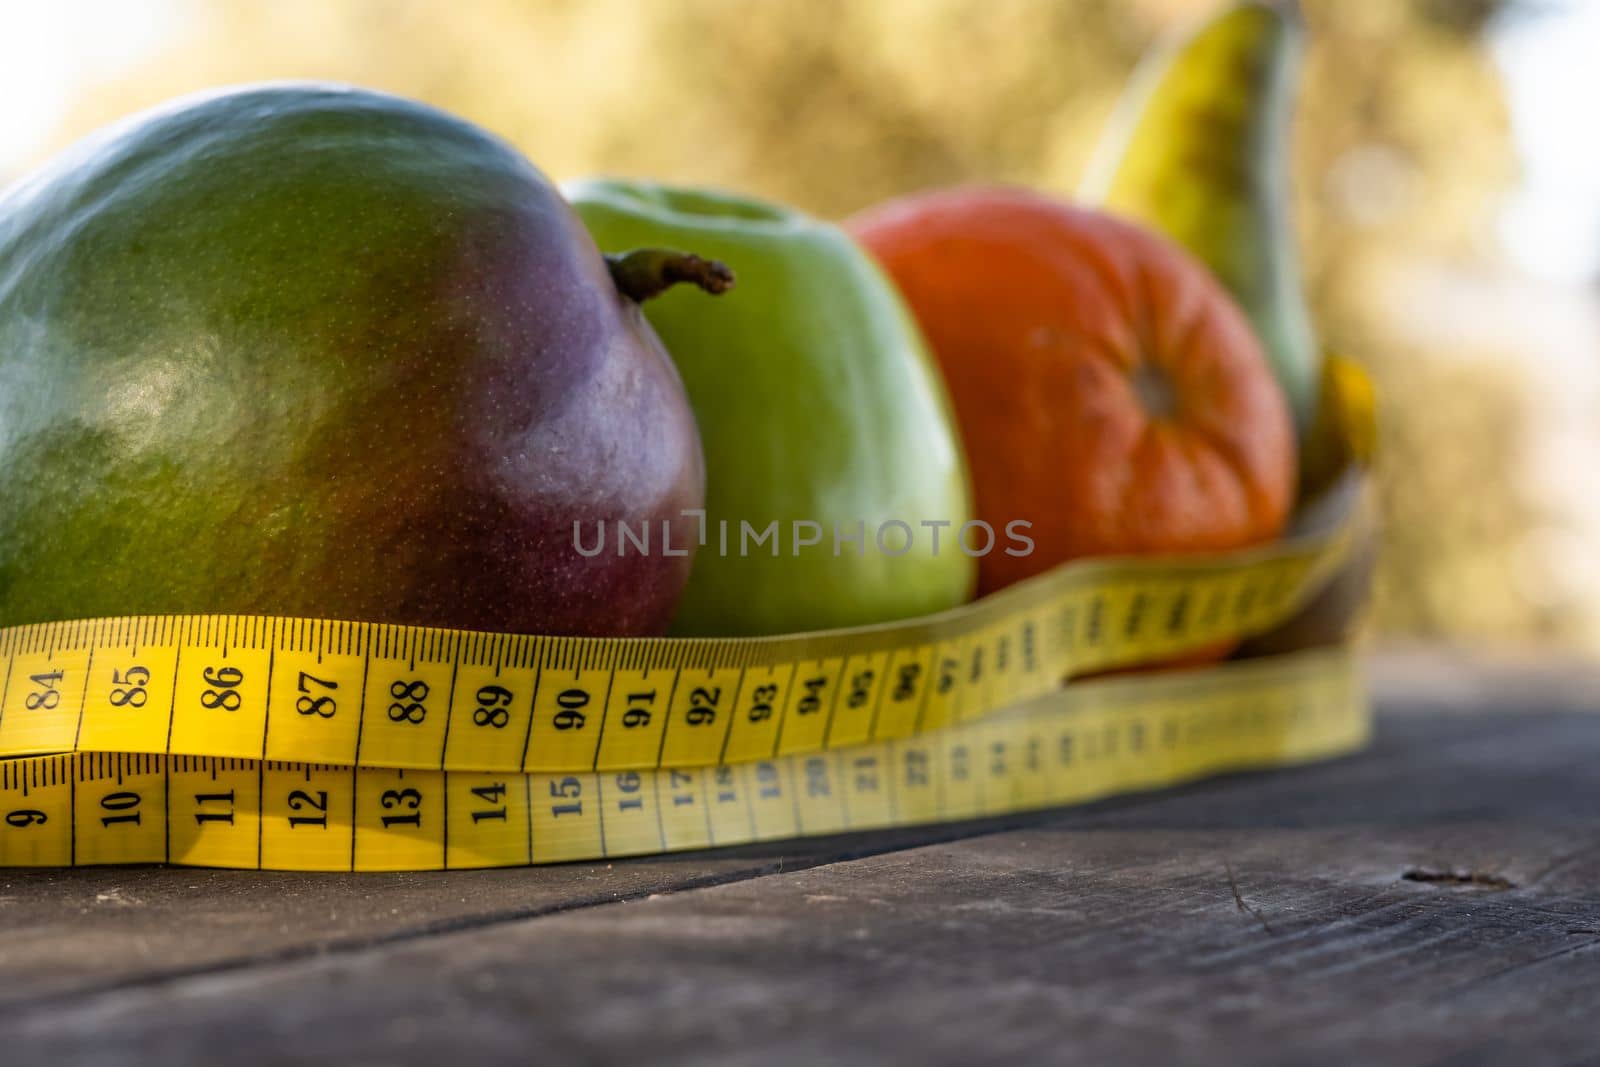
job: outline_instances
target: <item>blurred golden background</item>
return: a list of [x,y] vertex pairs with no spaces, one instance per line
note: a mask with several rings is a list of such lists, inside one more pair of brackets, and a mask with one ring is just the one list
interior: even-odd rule
[[[972,180],[1010,180],[1069,195],[1131,68],[1160,33],[1212,8],[1209,0],[351,0],[9,0],[0,3],[0,179],[8,179],[98,124],[192,89],[272,78],[328,78],[398,92],[453,110],[506,136],[556,179],[604,171],[740,188],[836,217],[907,190]],[[1297,220],[1322,337],[1367,365],[1383,393],[1382,484],[1387,527],[1375,622],[1384,638],[1555,645],[1600,654],[1599,478],[1600,314],[1592,273],[1600,244],[1600,144],[1585,105],[1600,97],[1600,74],[1582,54],[1582,41],[1600,44],[1600,5],[1579,0],[1305,0],[1311,43],[1297,126]]]

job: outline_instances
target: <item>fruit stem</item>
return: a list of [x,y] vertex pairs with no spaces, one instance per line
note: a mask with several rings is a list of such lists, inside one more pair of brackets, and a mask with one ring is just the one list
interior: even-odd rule
[[681,282],[688,282],[711,294],[719,294],[734,286],[734,274],[725,264],[715,260],[708,260],[693,254],[661,249],[636,249],[624,253],[605,256],[612,279],[621,293],[636,303],[643,303]]

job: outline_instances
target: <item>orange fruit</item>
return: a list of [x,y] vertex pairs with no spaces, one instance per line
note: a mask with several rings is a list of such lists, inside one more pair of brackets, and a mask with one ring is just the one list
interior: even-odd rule
[[[971,187],[914,196],[879,206],[847,224],[899,285],[943,369],[969,456],[977,514],[1002,537],[980,561],[979,593],[992,592],[1063,562],[1089,556],[1192,553],[1234,549],[1272,540],[1281,534],[1293,503],[1297,448],[1288,406],[1245,316],[1203,266],[1173,243],[1131,223],[1018,188]],[[1008,555],[1003,530],[1014,520],[1030,522],[1031,554]]]

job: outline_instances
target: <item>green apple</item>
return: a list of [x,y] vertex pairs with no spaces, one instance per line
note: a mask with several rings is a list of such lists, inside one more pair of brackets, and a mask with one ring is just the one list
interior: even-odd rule
[[[944,610],[970,598],[976,563],[958,535],[973,514],[965,461],[941,378],[908,311],[890,281],[841,229],[782,206],[722,193],[619,180],[587,180],[563,190],[603,251],[682,247],[729,264],[738,281],[715,305],[671,290],[642,309],[680,369],[701,433],[708,477],[703,538],[671,629],[681,635],[755,635],[874,623]],[[982,535],[967,540],[981,549]]]

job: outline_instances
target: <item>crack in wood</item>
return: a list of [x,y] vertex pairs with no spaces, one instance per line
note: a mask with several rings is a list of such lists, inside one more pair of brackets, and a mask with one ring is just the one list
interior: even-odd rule
[[1225,856],[1223,861],[1229,887],[1238,910],[1256,919],[1260,924],[1265,933],[1271,936],[1275,933],[1271,926],[1263,915],[1256,909],[1245,902],[1240,892],[1234,872],[1228,859]]
[[1517,884],[1508,878],[1491,872],[1476,871],[1436,870],[1413,868],[1401,874],[1402,880],[1432,885],[1482,889],[1493,891],[1504,891],[1517,888]]

